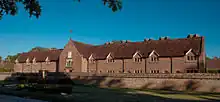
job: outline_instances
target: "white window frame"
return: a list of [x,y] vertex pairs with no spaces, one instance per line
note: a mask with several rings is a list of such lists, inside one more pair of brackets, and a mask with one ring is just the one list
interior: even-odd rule
[[67,55],[67,58],[72,58],[72,52],[70,50]]

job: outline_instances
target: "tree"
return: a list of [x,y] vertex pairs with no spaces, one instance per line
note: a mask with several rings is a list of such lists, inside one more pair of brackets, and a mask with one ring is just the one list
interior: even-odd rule
[[206,60],[210,60],[211,58],[207,56],[206,55]]
[[[42,11],[40,4],[38,0],[0,0],[0,19],[2,19],[3,15],[9,15],[9,14],[13,16],[17,14],[18,10],[17,4],[20,3],[24,5],[24,9],[28,12],[30,17],[34,16],[38,19],[41,14],[41,9]],[[103,4],[108,6],[108,7],[112,9],[113,12],[117,11],[122,9],[122,1],[120,0],[102,0]],[[82,0],[73,0],[76,1],[80,2]]]
[[44,51],[46,51],[50,49],[42,47],[37,46],[37,47],[32,48],[29,52]]
[[8,55],[5,60],[8,62],[13,63],[14,63],[17,58],[18,58],[19,54],[15,54],[17,55]]

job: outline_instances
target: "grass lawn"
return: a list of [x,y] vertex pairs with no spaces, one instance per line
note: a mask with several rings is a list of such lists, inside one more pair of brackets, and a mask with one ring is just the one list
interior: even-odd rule
[[[73,88],[73,94],[65,96],[54,94],[48,94],[40,92],[14,91],[12,90],[10,91],[6,89],[0,89],[1,94],[6,94],[18,96],[23,97],[28,97],[32,98],[45,100],[55,102],[61,102],[59,101],[66,102],[148,102],[146,101],[153,102],[191,102],[200,101],[198,102],[205,101],[220,101],[220,94],[218,93],[202,93],[176,92],[172,91],[152,90],[143,90],[127,89],[107,88],[100,88],[89,86],[80,86],[78,85]],[[5,93],[2,91],[5,90]]]

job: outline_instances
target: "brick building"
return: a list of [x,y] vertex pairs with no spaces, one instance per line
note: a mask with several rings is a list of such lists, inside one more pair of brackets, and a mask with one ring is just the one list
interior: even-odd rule
[[16,59],[14,67],[14,71],[17,72],[34,72],[32,73],[39,72],[41,70],[46,70],[51,72],[55,72],[57,71],[59,67],[58,68],[59,64],[59,56],[62,50],[62,49],[58,50],[53,50],[43,51],[41,52],[37,51],[25,53],[21,53],[19,57],[17,58],[19,59]]
[[[18,71],[24,72],[32,70],[35,72],[40,69],[45,68],[50,71],[69,72],[81,72],[104,73],[188,73],[205,72],[205,59],[204,36],[194,35],[189,35],[185,38],[173,39],[166,37],[162,37],[157,40],[149,39],[145,39],[139,42],[121,41],[115,42],[109,42],[102,45],[92,45],[79,42],[71,40],[66,44],[63,50],[29,53],[24,53],[20,55],[16,61],[15,68]],[[30,67],[34,62],[39,63],[38,67]],[[42,64],[47,62],[51,62],[48,64]],[[54,60],[54,64],[50,63]],[[48,54],[42,54],[46,52]],[[28,67],[27,64],[31,64]]]

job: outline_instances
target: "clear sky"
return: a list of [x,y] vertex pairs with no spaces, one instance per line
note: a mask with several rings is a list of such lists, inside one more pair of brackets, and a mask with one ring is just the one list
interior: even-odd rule
[[[123,0],[123,9],[119,12],[113,13],[109,8],[104,6],[100,0],[83,0],[79,3],[75,2],[72,0],[40,0],[43,9],[42,12],[42,16],[38,19],[33,17],[29,18],[28,14],[23,10],[22,5],[18,6],[20,10],[17,16],[4,16],[0,23],[0,55],[4,57],[9,54],[13,55],[19,52],[25,52],[36,46],[49,47],[63,48],[68,41],[69,37],[71,36],[73,40],[76,40],[92,44],[102,44],[108,41],[115,40],[124,40],[139,41],[145,38],[152,38],[157,39],[161,36],[168,36],[171,38],[185,37],[190,33],[196,33],[205,36],[205,44],[208,57],[209,56],[220,56],[220,39],[220,0]],[[68,32],[72,29],[72,33]]]

